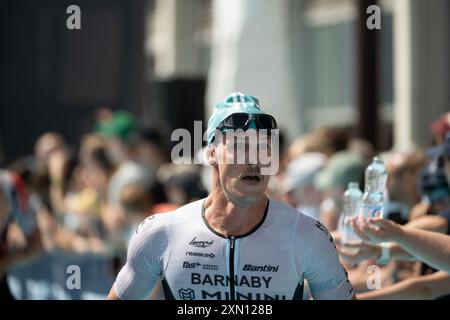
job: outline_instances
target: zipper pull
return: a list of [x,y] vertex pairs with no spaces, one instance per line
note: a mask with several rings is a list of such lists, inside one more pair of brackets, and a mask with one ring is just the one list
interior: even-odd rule
[[234,244],[235,238],[236,237],[232,236],[230,238],[230,249],[234,249]]

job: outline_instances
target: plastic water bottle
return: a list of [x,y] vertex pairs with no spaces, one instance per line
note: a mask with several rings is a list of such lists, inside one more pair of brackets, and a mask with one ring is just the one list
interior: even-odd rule
[[341,243],[345,245],[346,244],[352,241],[356,241],[360,240],[354,231],[350,223],[350,219],[358,215],[360,210],[363,194],[359,187],[359,184],[356,182],[351,182],[348,184],[348,188],[344,194],[343,199],[343,211],[340,218],[339,229],[341,236]]
[[385,166],[383,161],[380,157],[375,157],[372,162],[367,168],[365,172],[365,189],[362,202],[361,209],[361,214],[364,218],[368,218],[383,217],[384,199],[384,195],[387,179],[387,174]]

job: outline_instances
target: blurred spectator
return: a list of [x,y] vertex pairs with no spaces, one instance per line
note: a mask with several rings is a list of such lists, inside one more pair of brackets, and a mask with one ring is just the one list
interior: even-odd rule
[[36,216],[37,208],[30,202],[30,198],[25,184],[19,175],[10,171],[0,170],[0,300],[9,300],[13,298],[6,280],[6,273],[8,269],[17,264],[31,259],[42,253],[43,248],[39,229],[37,225],[37,220]]
[[200,174],[200,167],[193,165],[176,165],[167,163],[161,166],[157,174],[158,181],[160,181],[164,186],[166,193],[168,202],[180,206],[205,197],[207,196],[207,192],[203,186]]
[[166,188],[169,202],[174,204],[181,205],[189,203],[206,197],[208,192],[203,188],[199,174],[196,172],[184,172],[177,175],[172,176],[166,183]]
[[[85,135],[81,138],[79,151],[78,156],[81,162],[86,164],[89,160],[90,155],[97,149],[102,148],[108,150],[107,141],[107,139],[103,136],[99,134],[95,133],[90,133]],[[109,157],[109,153],[107,156]]]
[[61,215],[65,213],[67,209],[65,203],[65,198],[68,192],[73,190],[76,179],[74,179],[75,170],[80,170],[78,159],[74,153],[64,148],[59,148],[50,153],[48,162],[49,184],[50,207],[49,208],[53,213]]
[[450,133],[448,136],[447,134],[446,142],[445,151],[442,153],[441,158],[443,162],[443,166],[446,177],[449,184],[450,184]]
[[393,151],[389,154],[384,156],[388,176],[387,185],[387,202],[385,206],[385,217],[402,224],[406,223],[409,219],[409,215],[411,211],[421,200],[421,194],[418,185],[418,181],[419,174],[425,164],[426,160],[424,153],[420,150],[408,152],[397,152]]
[[368,166],[372,161],[375,155],[375,152],[373,147],[371,143],[363,139],[359,138],[351,138],[348,143],[348,147],[347,150],[353,153],[361,155],[365,161],[365,162]]
[[[111,135],[108,139],[108,149],[114,163],[118,165],[117,169],[112,176],[108,189],[108,201],[110,205],[117,206],[120,201],[120,194],[122,189],[126,184],[133,183],[141,184],[144,188],[150,186],[154,180],[154,172],[150,171],[152,170],[151,166],[144,165],[138,162],[135,145],[131,145],[128,140],[124,140],[128,135],[122,132],[123,131],[127,132],[132,128],[123,129],[121,126],[110,128],[107,132]],[[128,125],[133,127],[134,123],[130,118],[125,118],[120,121],[120,125],[125,126],[125,121],[128,120]],[[117,128],[117,132],[113,131]]]
[[176,210],[179,206],[175,204],[169,203],[161,203],[154,205],[152,209],[152,214],[163,213],[170,212]]
[[121,229],[123,223],[125,218],[125,213],[120,204],[120,198],[123,188],[127,185],[138,185],[145,189],[149,188],[154,183],[154,172],[151,171],[151,167],[142,164],[138,161],[138,157],[136,149],[136,143],[131,141],[132,136],[136,133],[137,127],[137,122],[133,115],[126,112],[118,111],[100,121],[97,125],[97,132],[106,139],[106,148],[108,157],[116,167],[115,171],[108,182],[106,198],[107,203],[102,213],[102,217],[108,232],[115,232]]
[[130,113],[122,111],[116,111],[109,117],[98,119],[100,120],[96,125],[96,132],[106,138],[106,144],[109,157],[115,166],[117,166],[129,159],[130,155],[129,142],[130,138],[137,129],[137,125],[135,117]]
[[349,182],[358,182],[360,186],[363,186],[364,172],[366,163],[362,156],[348,151],[341,151],[332,156],[324,168],[315,178],[314,183],[316,188],[322,192],[323,200],[320,206],[320,221],[331,231],[336,231],[342,207],[342,198]]
[[146,127],[138,133],[137,138],[137,157],[140,163],[144,164],[150,167],[154,170],[161,165],[170,161],[169,140],[167,133],[163,130],[152,127]]
[[39,197],[42,203],[50,209],[53,209],[49,192],[50,186],[49,163],[50,154],[55,150],[66,147],[65,140],[59,133],[53,132],[46,132],[38,138],[34,146],[34,159],[30,165],[30,168],[32,172],[32,180],[31,185],[33,186],[33,190]]
[[430,157],[437,158],[440,164],[443,168],[448,182],[449,182],[450,185],[450,131],[448,131],[445,136],[445,138],[441,144],[428,150],[428,154]]
[[421,173],[420,188],[426,200],[429,205],[428,214],[435,214],[450,208],[450,188],[445,175],[444,169],[439,163],[436,159],[429,163]]
[[36,159],[38,165],[42,164],[47,165],[48,157],[52,151],[62,147],[64,147],[65,143],[64,138],[59,134],[55,132],[47,132],[40,136],[36,142],[34,150]]
[[[160,166],[170,161],[170,141],[168,131],[164,124],[161,124],[157,127],[146,127],[140,131],[136,136],[136,161],[154,175]],[[164,187],[160,182],[155,179],[152,183],[151,192],[152,190],[153,201],[156,203],[163,203],[167,201]]]
[[348,131],[346,128],[332,127],[319,127],[313,129],[311,132],[295,140],[287,150],[284,162],[288,162],[295,158],[299,155],[306,152],[317,152],[322,153],[329,157],[335,153],[346,149],[349,139]]
[[450,112],[447,113],[441,116],[435,121],[431,124],[431,131],[433,135],[433,143],[437,145],[441,144],[444,140],[447,133],[450,132]]
[[210,192],[212,187],[211,184],[212,168],[209,164],[206,157],[207,147],[205,147],[197,151],[196,156],[196,160],[200,165],[200,175],[202,184],[205,189],[208,193]]
[[[127,247],[132,235],[136,230],[139,224],[147,218],[151,213],[153,204],[150,190],[138,185],[128,184],[121,190],[120,203],[125,212],[125,221],[121,226],[122,228],[113,233],[110,233],[107,240],[110,247],[113,247],[114,254],[120,259],[123,264],[124,261]],[[122,265],[120,262],[118,265]]]
[[317,174],[322,170],[326,163],[326,156],[320,153],[307,152],[302,154],[297,158],[291,161],[288,165],[286,170],[282,188],[284,195],[284,200],[292,206],[296,208],[301,212],[319,220],[319,207],[321,200],[320,192],[314,187],[314,180]]

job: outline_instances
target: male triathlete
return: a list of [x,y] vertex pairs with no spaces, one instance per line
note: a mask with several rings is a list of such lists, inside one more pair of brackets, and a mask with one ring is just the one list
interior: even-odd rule
[[[354,295],[352,287],[347,278],[346,272],[341,265],[331,236],[321,223],[300,213],[288,205],[267,198],[265,192],[270,176],[262,174],[264,167],[261,163],[252,164],[247,160],[262,149],[271,149],[273,140],[270,133],[276,134],[277,123],[273,117],[262,111],[256,98],[240,93],[233,93],[217,105],[208,123],[208,143],[207,160],[213,168],[212,179],[212,191],[207,198],[186,205],[172,212],[149,217],[140,225],[129,246],[126,264],[118,275],[109,295],[109,299],[147,299],[156,283],[161,279],[166,299],[211,299],[228,300],[301,299],[303,295],[303,282],[307,280],[313,299],[351,299]],[[253,130],[258,133],[257,143],[249,142],[244,135]],[[221,161],[226,157],[234,159],[245,153],[246,160],[243,165],[232,161]],[[238,130],[241,134],[219,134]]]

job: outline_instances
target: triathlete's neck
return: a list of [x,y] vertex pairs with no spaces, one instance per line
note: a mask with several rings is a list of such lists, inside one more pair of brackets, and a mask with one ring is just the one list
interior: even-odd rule
[[205,217],[210,227],[214,229],[217,232],[226,236],[238,236],[243,235],[251,231],[260,223],[264,216],[266,207],[268,203],[268,199],[264,194],[261,198],[254,202],[250,203],[242,201],[233,201],[226,197],[223,191],[214,190],[205,200],[204,206],[205,212]]

